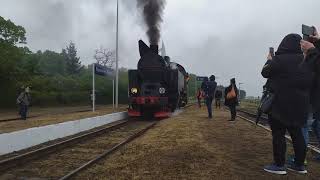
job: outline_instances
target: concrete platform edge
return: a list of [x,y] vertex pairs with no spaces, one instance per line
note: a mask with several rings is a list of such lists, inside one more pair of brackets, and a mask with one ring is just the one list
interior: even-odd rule
[[114,113],[101,116],[94,117],[77,120],[44,126],[31,128],[8,133],[0,134],[0,155],[7,154],[12,152],[21,150],[50,141],[72,135],[95,128],[101,126],[117,121],[127,118],[128,116],[127,112],[117,112],[119,113]]

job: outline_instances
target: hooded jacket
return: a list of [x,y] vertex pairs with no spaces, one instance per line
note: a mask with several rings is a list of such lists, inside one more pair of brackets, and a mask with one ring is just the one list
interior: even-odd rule
[[[238,97],[238,93],[239,93],[238,89],[236,85],[235,79],[233,79],[235,78],[231,79],[231,84],[226,88],[225,89],[224,96],[225,102],[223,103],[227,106],[235,106],[239,105]],[[227,98],[227,94],[232,90],[232,86],[234,88],[236,95],[236,97],[229,99]]]
[[275,97],[270,115],[287,126],[302,127],[306,122],[308,115],[308,108],[310,104],[310,93],[312,85],[313,75],[311,69],[311,65],[305,61],[300,46],[301,35],[295,34],[289,34],[282,40],[276,53],[272,60],[268,60],[262,71],[262,76],[269,79],[270,83],[270,87],[274,93]]

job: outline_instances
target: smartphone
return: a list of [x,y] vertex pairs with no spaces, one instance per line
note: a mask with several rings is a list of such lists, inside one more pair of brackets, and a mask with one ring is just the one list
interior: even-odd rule
[[310,35],[314,35],[315,31],[314,27],[309,26],[302,24],[302,30],[303,38],[304,40],[308,40],[310,36]]
[[273,58],[275,54],[274,52],[274,48],[272,47],[269,48],[269,53],[270,53]]

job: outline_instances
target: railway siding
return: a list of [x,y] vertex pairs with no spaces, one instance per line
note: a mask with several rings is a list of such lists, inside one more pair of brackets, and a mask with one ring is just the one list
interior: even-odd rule
[[[272,160],[272,145],[270,132],[241,119],[234,123],[228,122],[229,117],[229,113],[223,110],[215,112],[213,121],[206,119],[206,112],[204,108],[200,110],[194,106],[185,110],[182,114],[160,122],[144,136],[134,141],[109,157],[103,160],[76,176],[75,179],[101,179],[105,178],[112,179],[269,179],[319,179],[320,175],[320,164],[312,161],[309,153],[308,157],[309,163],[308,169],[309,173],[306,177],[289,172],[288,176],[276,176],[265,173],[262,169],[265,164],[269,164]],[[288,145],[290,153],[293,149]]]
[[39,153],[38,158],[23,163],[15,167],[11,167],[0,174],[0,179],[5,179],[8,177],[12,179],[36,179],[40,178],[51,179],[57,179],[63,177],[68,174],[66,178],[73,174],[74,170],[80,167],[84,167],[89,161],[95,163],[97,157],[103,157],[109,154],[109,149],[113,149],[115,150],[117,146],[120,147],[124,144],[129,142],[133,139],[140,136],[156,123],[148,122],[128,121],[123,125],[104,133],[100,133],[95,136],[85,140],[75,143],[69,145],[64,148],[54,151],[45,156]]

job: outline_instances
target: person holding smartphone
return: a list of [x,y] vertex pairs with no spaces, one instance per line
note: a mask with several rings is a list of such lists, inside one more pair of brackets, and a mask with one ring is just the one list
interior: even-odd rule
[[[307,172],[304,162],[306,155],[306,151],[307,147],[301,129],[305,125],[308,115],[308,107],[310,103],[310,99],[309,95],[311,90],[313,77],[308,64],[303,63],[304,57],[300,47],[301,36],[297,34],[289,34],[282,40],[273,58],[269,52],[268,59],[261,72],[262,76],[270,80],[270,85],[275,96],[270,113],[268,115],[269,123],[272,131],[273,151],[273,163],[264,167],[265,171],[276,174],[287,174],[287,169],[297,172],[301,174],[306,174]],[[288,164],[286,169],[285,163],[286,147],[286,141],[285,136],[287,130],[292,138],[295,156],[295,163]]]
[[[313,109],[314,115],[314,119],[315,119],[312,124],[312,128],[317,137],[320,146],[320,36],[316,28],[312,27],[314,31],[313,30],[313,34],[309,36],[307,40],[301,40],[300,45],[305,57],[305,61],[312,64],[313,68],[314,77],[314,81],[311,96],[311,102]],[[315,158],[320,161],[320,156],[319,156]]]

